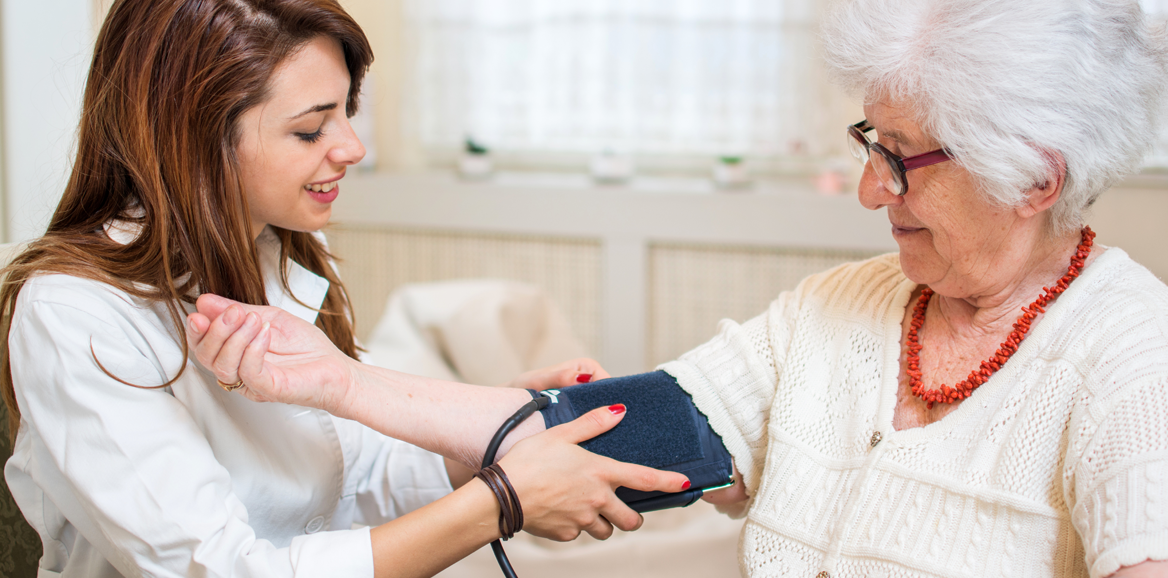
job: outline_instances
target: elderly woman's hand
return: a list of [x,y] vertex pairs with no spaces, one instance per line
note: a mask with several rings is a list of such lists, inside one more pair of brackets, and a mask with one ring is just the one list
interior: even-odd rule
[[187,339],[195,358],[224,384],[245,383],[240,393],[255,401],[275,401],[318,408],[334,413],[344,401],[355,378],[357,361],[348,357],[312,325],[278,308],[246,305],[206,293],[196,303],[198,312],[188,315]]
[[587,358],[578,358],[551,366],[526,372],[515,378],[507,387],[541,391],[549,389],[563,388],[582,383],[588,383],[592,381],[609,378],[610,376],[597,361]]

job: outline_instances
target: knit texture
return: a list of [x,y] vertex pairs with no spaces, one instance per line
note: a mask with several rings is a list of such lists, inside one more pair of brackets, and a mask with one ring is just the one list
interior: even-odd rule
[[1168,560],[1168,287],[1114,247],[1098,257],[1040,319],[1010,361],[948,416],[926,427],[895,431],[891,426],[898,382],[902,319],[915,284],[904,277],[896,255],[886,255],[812,276],[771,304],[768,311],[742,325],[723,320],[716,338],[661,368],[677,378],[732,453],[751,499],[740,545],[740,562],[745,576],[887,576],[1104,576],[1147,559]]

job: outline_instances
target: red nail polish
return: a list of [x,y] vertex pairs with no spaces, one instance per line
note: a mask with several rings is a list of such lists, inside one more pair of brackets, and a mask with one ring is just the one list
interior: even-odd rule
[[593,374],[581,373],[576,376],[576,383],[587,383],[591,381]]
[[609,406],[609,410],[612,414],[616,415],[620,415],[626,411],[626,406],[623,404],[616,404]]
[[691,482],[687,480],[687,481],[684,482],[682,486],[682,490],[686,490],[687,489],[691,486]]

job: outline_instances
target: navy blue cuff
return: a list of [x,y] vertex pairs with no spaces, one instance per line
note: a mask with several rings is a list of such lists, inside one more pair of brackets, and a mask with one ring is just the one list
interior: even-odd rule
[[539,393],[551,399],[551,403],[542,411],[546,427],[550,428],[572,420],[597,407],[624,404],[628,411],[622,422],[611,430],[580,444],[584,449],[621,461],[682,473],[691,480],[691,489],[681,493],[643,492],[623,487],[617,489],[616,495],[635,510],[640,512],[688,505],[700,497],[704,490],[724,487],[732,481],[732,460],[721,439],[709,426],[708,421],[673,377],[663,371],[610,379]]

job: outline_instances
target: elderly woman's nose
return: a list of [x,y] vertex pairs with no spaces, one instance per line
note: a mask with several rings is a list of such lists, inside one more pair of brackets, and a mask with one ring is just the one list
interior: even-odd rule
[[885,187],[872,169],[870,161],[865,166],[858,190],[860,202],[866,209],[876,210],[903,202],[903,197],[894,194]]

